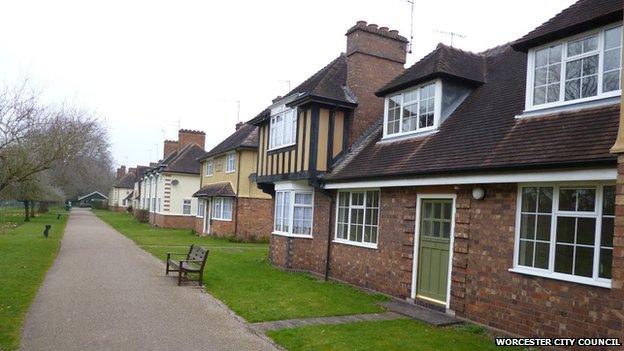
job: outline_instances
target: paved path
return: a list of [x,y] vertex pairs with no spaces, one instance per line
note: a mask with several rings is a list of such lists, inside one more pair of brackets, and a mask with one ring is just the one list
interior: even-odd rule
[[140,249],[131,241],[100,220],[87,210],[73,209],[67,227],[58,258],[49,272],[28,314],[22,336],[22,350],[272,350],[276,349],[267,338],[250,328],[221,303],[197,287],[187,286],[177,287],[174,277],[164,277],[164,265],[148,253]]
[[312,325],[325,324],[338,324],[360,322],[382,321],[407,318],[399,314],[392,312],[380,313],[360,314],[339,316],[325,317],[306,318],[256,323],[252,326],[257,330],[263,332],[288,328],[293,328]]

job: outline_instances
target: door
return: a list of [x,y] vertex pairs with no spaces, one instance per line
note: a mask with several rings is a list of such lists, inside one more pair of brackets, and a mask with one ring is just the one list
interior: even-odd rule
[[210,222],[212,206],[211,205],[210,198],[205,198],[207,199],[203,199],[204,203],[204,234],[209,234],[210,232]]
[[453,199],[422,199],[420,210],[418,253],[418,265],[416,293],[418,297],[442,304],[446,304],[447,298],[451,234],[453,221]]

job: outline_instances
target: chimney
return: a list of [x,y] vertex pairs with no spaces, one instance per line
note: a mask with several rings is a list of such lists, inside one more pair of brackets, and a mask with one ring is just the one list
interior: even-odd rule
[[132,167],[128,169],[128,173],[133,173],[136,177],[136,170],[137,168],[136,167],[132,168]]
[[163,159],[165,158],[178,149],[178,141],[169,140],[165,140],[164,142],[163,155]]
[[199,146],[204,150],[205,144],[205,133],[201,131],[190,130],[186,129],[180,129],[178,133],[178,141],[180,149],[190,144],[195,144]]
[[358,106],[354,112],[348,142],[350,146],[363,132],[383,115],[384,99],[374,95],[374,93],[403,71],[406,60],[406,51],[408,40],[404,37],[399,35],[397,30],[390,30],[386,27],[379,28],[376,24],[368,24],[364,21],[359,21],[347,31],[347,85],[357,98]]
[[236,122],[235,128],[237,131],[246,123],[242,122],[238,122],[237,124]]
[[126,169],[125,165],[123,165],[118,168],[117,167],[116,175],[116,179],[119,180],[126,174]]

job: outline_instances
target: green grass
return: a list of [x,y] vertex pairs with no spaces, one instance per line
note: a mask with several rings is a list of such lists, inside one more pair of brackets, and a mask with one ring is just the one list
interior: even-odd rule
[[[65,212],[52,208],[49,213],[40,215],[29,222],[23,222],[23,209],[19,208],[8,209],[4,208],[0,212],[0,273],[0,326],[0,349],[9,350],[18,349],[21,331],[25,316],[44,278],[47,271],[56,257],[66,222],[67,216]],[[50,238],[46,239],[42,235],[45,224],[51,224]],[[56,213],[64,213],[61,220],[56,219]]]
[[[338,351],[345,350],[356,350],[360,351],[371,350],[408,350],[427,351],[450,350],[456,351],[471,350],[497,350],[493,340],[484,329],[465,326],[437,328],[409,319],[399,319],[390,321],[370,322],[362,322],[334,325],[320,325],[273,331],[267,333],[275,342],[291,351],[304,350],[333,350]],[[513,348],[504,348],[508,350],[518,350]]]
[[384,310],[376,303],[386,298],[381,295],[365,293],[350,286],[333,282],[323,282],[307,274],[297,273],[288,273],[272,267],[268,261],[268,244],[253,244],[237,243],[213,237],[198,237],[189,230],[176,230],[152,228],[147,224],[139,223],[131,215],[99,210],[93,210],[97,216],[134,241],[141,247],[162,260],[165,260],[165,252],[171,251],[184,252],[190,244],[199,244],[210,250],[205,276],[205,288],[214,296],[222,301],[238,314],[250,322],[270,321],[297,318],[342,315],[379,312]]

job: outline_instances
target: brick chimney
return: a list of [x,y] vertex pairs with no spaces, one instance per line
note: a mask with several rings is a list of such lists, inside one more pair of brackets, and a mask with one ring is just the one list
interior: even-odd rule
[[125,176],[126,172],[126,167],[127,166],[123,165],[118,168],[117,167],[116,175],[116,179],[119,180]]
[[178,141],[169,140],[165,140],[164,142],[163,153],[163,159],[165,158],[178,149]]
[[358,106],[354,113],[353,119],[349,133],[349,146],[353,143],[363,132],[383,115],[384,99],[374,96],[375,92],[403,71],[406,60],[406,51],[408,40],[404,37],[399,35],[397,30],[390,30],[386,27],[379,28],[376,24],[368,24],[364,21],[359,21],[346,32],[347,40],[347,87],[357,96]]
[[238,122],[237,124],[236,122],[235,129],[236,130],[238,131],[244,124],[244,122]]
[[136,177],[136,172],[137,168],[135,167],[131,167],[128,169],[128,173],[133,173]]
[[203,149],[205,146],[205,133],[201,131],[190,130],[186,129],[180,129],[178,133],[178,141],[180,149],[190,144],[195,144],[199,146]]

